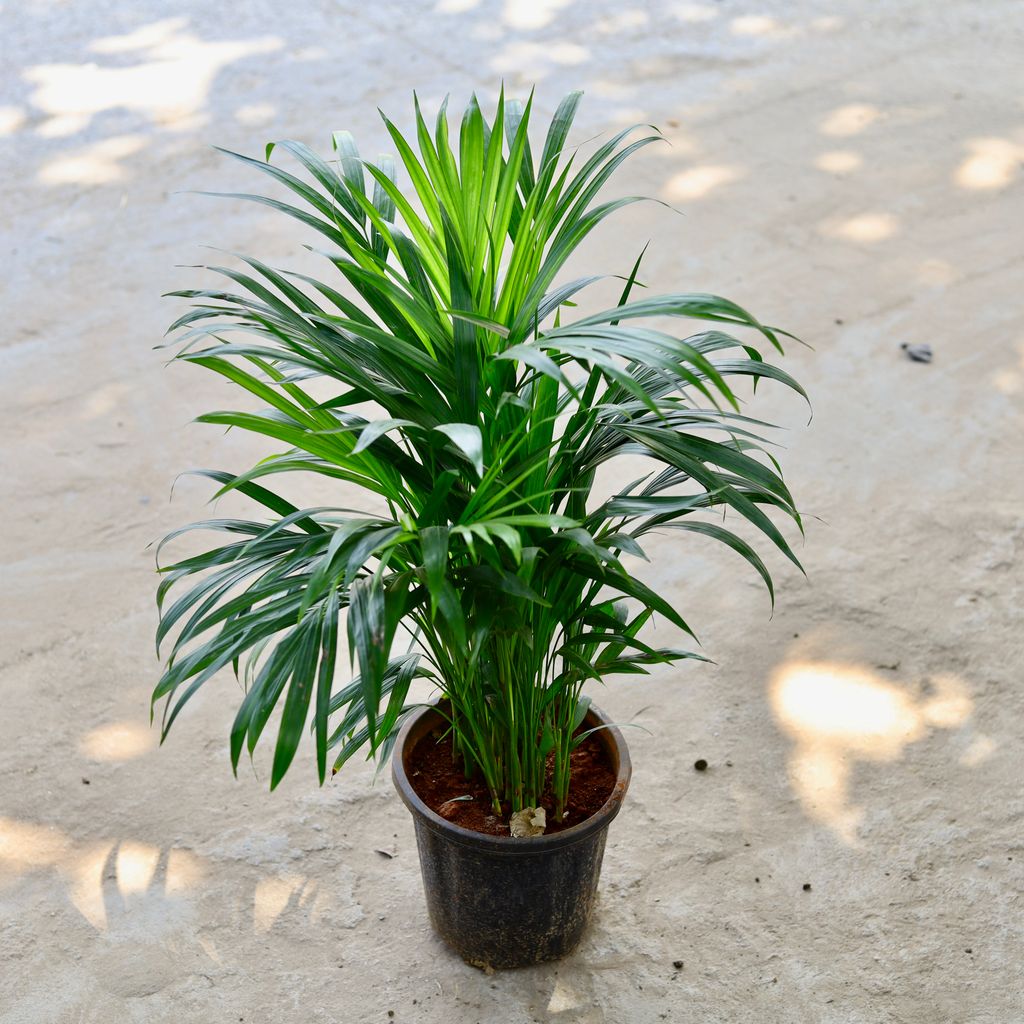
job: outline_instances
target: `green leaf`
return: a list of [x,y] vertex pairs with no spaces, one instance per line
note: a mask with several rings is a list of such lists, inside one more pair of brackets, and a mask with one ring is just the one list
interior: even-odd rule
[[427,586],[430,593],[433,607],[436,613],[439,593],[444,585],[448,558],[449,531],[446,527],[436,526],[421,528],[420,535]]
[[483,460],[483,443],[480,428],[472,424],[464,423],[445,423],[437,426],[434,430],[445,435],[474,468],[478,476],[483,476],[484,469]]

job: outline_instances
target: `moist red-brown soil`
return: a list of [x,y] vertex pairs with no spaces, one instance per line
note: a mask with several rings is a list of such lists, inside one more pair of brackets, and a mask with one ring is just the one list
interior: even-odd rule
[[[407,775],[413,788],[427,806],[455,825],[489,835],[508,836],[511,806],[505,801],[500,817],[494,813],[487,787],[479,775],[469,779],[464,775],[461,765],[453,762],[450,736],[440,739],[440,734],[427,733],[414,747],[407,763]],[[598,734],[591,734],[570,755],[570,783],[566,814],[561,822],[554,821],[554,800],[551,790],[551,761],[549,757],[548,781],[540,802],[547,812],[546,834],[557,833],[580,823],[598,811],[612,792],[617,777],[609,753]],[[456,798],[470,796],[470,800]]]

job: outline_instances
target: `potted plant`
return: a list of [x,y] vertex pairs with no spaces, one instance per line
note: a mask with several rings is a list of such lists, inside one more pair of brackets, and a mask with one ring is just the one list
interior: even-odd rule
[[[236,490],[262,507],[260,519],[218,518],[185,527],[227,533],[226,542],[161,568],[159,642],[174,639],[152,701],[163,705],[162,736],[201,685],[230,664],[245,686],[229,739],[232,766],[269,731],[275,734],[269,782],[273,789],[289,769],[307,726],[312,733],[320,783],[359,751],[384,762],[397,741],[393,776],[415,822],[429,909],[437,930],[471,963],[502,968],[564,955],[580,936],[592,903],[606,832],[630,781],[625,740],[582,692],[587,682],[699,655],[652,644],[643,628],[656,615],[690,634],[678,610],[638,579],[624,559],[643,559],[647,535],[668,529],[725,542],[773,588],[769,572],[746,539],[699,514],[712,508],[733,513],[798,562],[765,505],[801,521],[774,458],[762,459],[764,423],[741,414],[735,380],[772,378],[804,394],[792,377],[764,360],[753,338],[780,352],[779,335],[733,302],[705,293],[636,297],[638,258],[611,308],[573,319],[563,314],[597,277],[562,278],[567,259],[596,226],[637,197],[598,201],[598,193],[623,160],[661,137],[655,129],[619,132],[582,157],[565,146],[581,94],[573,92],[557,108],[536,158],[529,135],[530,106],[499,99],[491,122],[471,99],[452,143],[444,104],[431,131],[416,102],[415,147],[384,117],[409,186],[399,184],[394,160],[362,160],[347,132],[335,133],[332,161],[291,140],[268,146],[265,161],[231,154],[284,187],[288,199],[243,195],[294,218],[319,234],[328,276],[284,272],[245,256],[243,269],[215,267],[223,287],[171,293],[196,302],[171,328],[183,343],[176,357],[220,374],[267,406],[263,411],[216,411],[199,420],[262,434],[280,447],[242,474],[207,470],[220,496]],[[300,509],[269,486],[270,478],[297,471],[322,477],[324,506]],[[335,686],[343,620],[355,679]],[[417,678],[433,682],[441,700],[428,706],[409,698]],[[341,507],[354,489],[366,493],[364,510]],[[297,165],[295,174],[270,161],[284,151]],[[744,342],[725,331],[750,329]]]

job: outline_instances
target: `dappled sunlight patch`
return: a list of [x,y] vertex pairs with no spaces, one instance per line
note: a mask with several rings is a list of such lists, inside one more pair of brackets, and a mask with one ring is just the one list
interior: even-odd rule
[[620,107],[610,109],[608,113],[608,120],[610,124],[622,127],[630,127],[638,123],[642,123],[643,119],[648,115],[648,111],[640,107]]
[[182,893],[195,888],[203,881],[207,873],[205,862],[190,851],[175,847],[168,850],[165,885],[165,892],[169,895]]
[[961,162],[953,177],[957,185],[968,190],[998,190],[1010,184],[1018,174],[1024,161],[1024,147],[1006,138],[991,137],[968,140],[966,146],[969,155]]
[[774,717],[796,745],[789,761],[789,779],[808,816],[828,826],[847,843],[854,843],[864,809],[850,804],[850,773],[856,761],[890,762],[900,758],[906,746],[925,737],[934,728],[950,729],[962,725],[971,714],[973,704],[962,681],[948,673],[930,679],[927,689],[919,697],[865,669],[832,663],[793,662],[776,671],[770,685],[770,701]]
[[[162,898],[170,893],[169,870],[172,859],[180,865],[198,861],[188,851],[172,850],[163,855],[157,846],[130,840],[119,842],[106,840],[81,844],[57,865],[66,883],[69,899],[85,920],[99,932],[110,928],[109,914],[111,907],[124,909],[126,899]],[[199,871],[186,872],[190,884],[180,874],[175,886],[176,892],[183,892],[199,879]]]
[[665,143],[652,146],[647,150],[647,159],[669,162],[675,167],[682,160],[698,161],[704,154],[703,144],[692,132],[689,122],[685,125],[674,119],[669,119],[658,125]]
[[435,6],[434,11],[441,14],[459,14],[466,13],[480,6],[481,0],[438,0]]
[[851,242],[868,244],[883,241],[893,236],[898,231],[898,221],[892,214],[881,212],[867,212],[850,217],[826,222],[821,229],[826,236]]
[[256,127],[264,125],[271,121],[277,112],[275,106],[269,103],[243,105],[236,111],[235,117],[238,122],[248,127]]
[[552,65],[567,66],[575,66],[586,62],[590,54],[586,48],[577,44],[564,41],[547,43],[537,43],[526,41],[517,41],[508,46],[491,60],[491,66],[494,71],[505,73],[515,72],[519,78],[539,80],[548,76]]
[[67,883],[68,895],[72,903],[86,921],[97,931],[106,931],[108,924],[104,885],[106,868],[116,844],[112,841],[88,845],[61,865],[61,871]]
[[141,150],[146,142],[142,135],[124,135],[100,141],[70,154],[63,154],[44,164],[38,174],[38,181],[48,185],[102,185],[124,180],[127,176],[123,161]]
[[568,6],[573,0],[505,0],[502,20],[510,28],[522,30],[533,30],[547,27],[555,18],[560,10]]
[[636,91],[634,85],[629,82],[611,78],[598,77],[589,82],[588,91],[591,95],[610,100],[623,100],[632,97]]
[[854,103],[839,107],[830,112],[821,122],[819,126],[821,132],[826,135],[837,137],[848,137],[860,134],[877,121],[882,115],[881,109],[871,104],[861,103]]
[[704,3],[680,3],[671,7],[668,13],[677,20],[686,24],[696,24],[715,20],[719,15],[719,11],[712,4]]
[[120,54],[140,50],[157,48],[170,42],[187,28],[188,22],[187,17],[173,17],[150,23],[135,30],[121,35],[104,37],[95,40],[90,44],[89,49],[99,54]]
[[863,164],[863,157],[854,151],[844,150],[836,150],[822,153],[815,159],[815,166],[820,170],[830,173],[839,174],[848,173],[858,170]]
[[0,818],[0,876],[7,874],[16,876],[26,871],[55,864],[66,857],[71,846],[69,838],[60,829],[9,818]]
[[160,854],[159,850],[156,846],[127,841],[118,845],[115,867],[117,886],[122,895],[144,892],[149,886],[154,876]]
[[77,840],[60,828],[9,818],[0,818],[0,887],[34,872],[53,870],[63,882],[69,901],[89,924],[98,931],[107,930],[110,906],[123,908],[127,899],[158,901],[180,896],[198,886],[207,874],[204,861],[190,851],[175,847],[162,852],[158,846],[128,839]]
[[197,114],[205,106],[215,75],[225,66],[240,59],[281,49],[284,43],[276,36],[245,40],[208,42],[187,31],[187,18],[172,18],[149,24],[129,34],[98,39],[90,46],[94,52],[105,55],[138,54],[141,62],[131,66],[105,66],[92,62],[80,64],[39,64],[26,69],[23,77],[35,87],[29,100],[50,119],[39,128],[43,135],[66,135],[85,129],[94,117],[108,110],[127,109],[167,124]]
[[778,39],[798,34],[798,30],[784,25],[775,17],[767,15],[745,15],[732,18],[729,24],[730,30],[734,35],[751,37],[772,38]]
[[863,808],[849,806],[848,790],[849,782],[849,764],[840,752],[829,746],[799,746],[789,759],[788,767],[789,779],[806,813],[813,819],[828,826],[847,843],[855,844],[857,829],[863,817]]
[[121,914],[143,901],[166,907],[197,887],[204,879],[206,871],[203,861],[188,850],[173,848],[163,851],[158,846],[132,840],[116,841],[106,840],[82,844],[57,866],[66,883],[69,899],[82,916],[98,931],[110,929],[112,922],[108,919],[111,911]]
[[1008,396],[1016,395],[1024,391],[1024,340],[1018,340],[1015,345],[1016,360],[1014,365],[997,369],[992,376],[993,386],[1002,394]]
[[834,32],[843,29],[846,25],[846,21],[843,17],[835,15],[826,15],[812,19],[810,23],[811,28],[817,32],[826,33]]
[[670,201],[691,201],[701,199],[722,186],[735,182],[743,176],[743,172],[737,167],[725,165],[702,165],[690,168],[673,176],[664,186],[663,193]]
[[46,139],[60,139],[72,136],[88,128],[90,120],[89,116],[84,114],[66,114],[52,117],[38,123],[34,132],[39,136]]
[[26,120],[25,112],[20,108],[8,105],[2,105],[0,108],[0,137],[2,137],[14,134],[21,129]]
[[309,63],[326,60],[330,59],[330,51],[322,46],[307,46],[296,49],[290,49],[288,53],[288,60],[300,63]]
[[1012,370],[998,370],[993,374],[992,381],[994,387],[1002,394],[1008,396],[1012,396],[1024,391],[1024,382],[1020,373]]
[[773,686],[773,703],[778,719],[791,733],[805,739],[840,744],[850,750],[887,759],[898,754],[905,743],[920,736],[924,727],[920,717],[902,690],[864,671],[826,664],[796,664],[787,668]]
[[83,419],[90,420],[107,416],[130,398],[131,388],[127,383],[119,381],[111,381],[93,390],[84,396],[84,402]]
[[594,24],[594,28],[600,33],[606,35],[615,35],[644,27],[649,24],[650,17],[647,12],[636,8],[632,8],[600,18]]
[[975,737],[961,756],[958,763],[964,767],[973,768],[987,761],[995,752],[998,748],[998,744],[991,737],[982,734]]
[[958,677],[947,674],[941,674],[929,678],[929,695],[919,706],[924,723],[936,728],[951,729],[963,724],[971,714],[973,703],[963,683]]
[[253,910],[253,926],[256,933],[264,933],[270,930],[296,893],[301,903],[312,895],[303,876],[290,874],[288,875],[265,877],[257,883],[254,893]]
[[558,1014],[580,1009],[591,1001],[585,998],[563,975],[555,977],[555,984],[547,1005],[547,1012],[551,1014]]
[[103,762],[120,762],[135,759],[155,748],[157,744],[156,733],[143,723],[125,720],[102,725],[92,730],[80,739],[79,750],[92,760]]

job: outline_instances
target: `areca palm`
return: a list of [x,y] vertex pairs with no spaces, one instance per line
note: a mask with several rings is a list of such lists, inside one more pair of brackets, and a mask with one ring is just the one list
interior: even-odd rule
[[[174,637],[153,701],[164,703],[163,735],[201,685],[230,664],[245,685],[231,734],[231,763],[255,748],[278,709],[270,785],[275,787],[291,764],[307,724],[312,724],[320,782],[359,750],[385,755],[407,710],[412,680],[429,678],[446,698],[454,754],[469,774],[482,774],[496,808],[534,806],[550,780],[560,816],[569,784],[569,758],[587,707],[585,682],[698,655],[647,644],[640,631],[656,613],[689,634],[680,612],[626,569],[623,555],[644,557],[643,542],[654,531],[669,528],[719,540],[743,556],[772,589],[769,571],[746,539],[699,514],[719,506],[746,520],[795,563],[796,558],[765,506],[800,519],[774,459],[761,457],[765,424],[741,414],[735,378],[771,378],[803,393],[796,381],[762,357],[761,347],[781,352],[778,332],[725,298],[687,292],[635,299],[637,260],[614,307],[567,323],[562,315],[595,276],[560,282],[566,260],[597,225],[637,197],[598,201],[598,193],[623,160],[661,137],[651,128],[619,131],[585,158],[565,145],[581,94],[563,99],[535,158],[529,138],[530,107],[500,97],[490,123],[473,98],[452,142],[445,105],[431,130],[416,103],[415,146],[385,117],[408,187],[399,186],[395,161],[361,159],[349,134],[336,132],[330,161],[294,140],[268,146],[265,161],[231,154],[284,187],[289,200],[245,195],[303,223],[321,236],[329,277],[315,279],[243,257],[244,268],[214,267],[222,287],[172,293],[195,302],[171,327],[183,344],[177,357],[224,376],[266,406],[261,411],[211,411],[200,421],[252,431],[282,448],[242,473],[208,472],[222,494],[238,490],[261,508],[261,519],[211,519],[185,528],[226,533],[225,542],[161,568],[159,643]],[[346,483],[373,493],[384,511],[373,514],[335,507],[298,508],[272,488],[270,478],[297,472],[321,475],[328,500]],[[653,472],[610,493],[595,493],[598,470],[614,460],[639,456],[651,461]],[[340,688],[334,685],[343,620],[356,677]],[[334,392],[327,400],[312,397],[309,380]],[[681,325],[672,332],[650,326],[653,319]],[[295,173],[271,161],[284,152]]]

